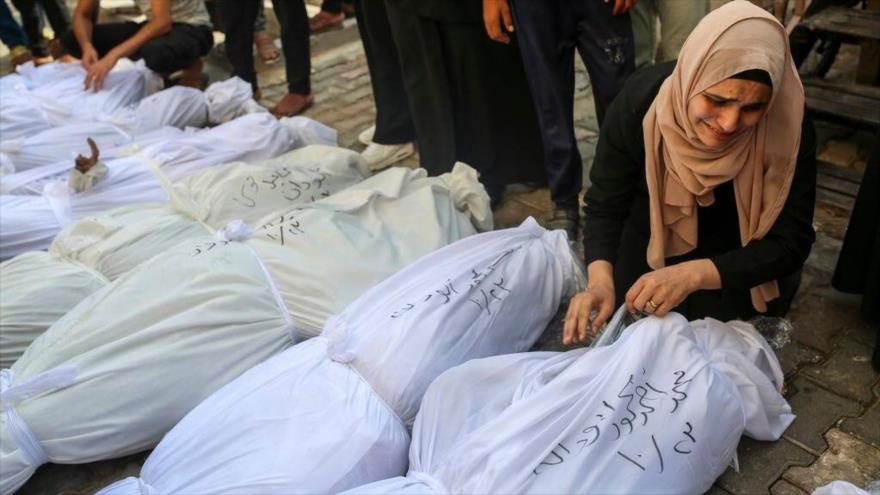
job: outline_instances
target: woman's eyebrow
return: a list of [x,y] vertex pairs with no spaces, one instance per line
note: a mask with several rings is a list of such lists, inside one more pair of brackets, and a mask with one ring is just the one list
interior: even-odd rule
[[[739,102],[740,100],[733,98],[729,98],[711,93],[708,91],[703,91],[702,95],[709,97],[722,103],[735,102]],[[766,104],[768,100],[755,100],[757,101],[743,103],[744,106],[749,106],[762,104]]]

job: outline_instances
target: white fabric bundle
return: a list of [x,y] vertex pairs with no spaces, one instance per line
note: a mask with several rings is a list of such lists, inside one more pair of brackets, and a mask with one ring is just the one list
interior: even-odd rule
[[874,481],[864,489],[858,487],[849,482],[840,480],[831,482],[814,490],[811,495],[880,495],[880,479]]
[[[175,181],[201,169],[236,160],[256,160],[275,156],[292,148],[293,140],[288,128],[268,114],[251,114],[217,127],[195,132],[179,132],[178,137],[148,146],[134,155],[107,161],[109,175],[93,189],[83,193],[71,194],[65,182],[68,169],[58,170],[60,174],[48,175],[28,184],[30,188],[41,187],[43,196],[28,196],[8,195],[0,196],[0,258],[5,259],[29,250],[45,249],[60,229],[78,219],[104,212],[112,208],[135,203],[165,202],[166,194],[154,170],[158,169],[171,181]],[[41,167],[28,172],[35,172],[47,167]]]
[[93,121],[100,115],[113,113],[123,108],[136,103],[160,88],[156,83],[157,76],[140,61],[135,63],[121,61],[106,77],[104,88],[98,92],[84,89],[83,82],[86,73],[80,65],[57,71],[57,78],[28,89],[25,84],[6,83],[2,85],[3,96],[0,100],[0,135],[4,141],[24,137],[62,124]]
[[223,81],[211,84],[206,90],[204,94],[209,104],[209,116],[212,123],[220,123],[228,121],[249,113],[268,112],[253,99],[253,94],[251,85],[236,76]]
[[426,179],[424,170],[392,169],[323,200],[284,213],[284,224],[266,223],[247,240],[248,226],[234,222],[214,236],[181,244],[148,261],[83,301],[31,344],[6,375],[2,393],[6,413],[0,419],[0,492],[8,493],[20,485],[44,462],[79,463],[120,456],[152,447],[199,402],[249,368],[290,346],[292,341],[343,308],[369,288],[422,255],[475,232],[475,218],[491,219],[487,197],[472,169],[459,167],[450,175]]
[[156,93],[142,100],[136,105],[119,110],[113,114],[96,116],[97,120],[67,124],[45,130],[36,134],[16,139],[0,139],[0,153],[5,154],[14,166],[14,170],[18,172],[53,163],[64,162],[69,167],[77,153],[89,157],[90,151],[85,139],[92,138],[101,152],[101,158],[105,160],[114,156],[113,148],[131,143],[138,135],[167,126],[182,128],[189,127],[204,127],[208,122],[207,118],[208,108],[206,98],[202,92],[192,88],[177,86]]
[[777,440],[795,417],[780,394],[782,371],[772,350],[750,325],[740,322],[723,323],[710,319],[688,322],[675,312],[663,318],[648,318],[631,325],[614,345],[563,353],[537,352],[471,361],[442,375],[429,387],[414,427],[407,477],[394,478],[353,489],[350,493],[368,494],[505,493],[704,493],[732,462],[741,434],[761,440]]
[[339,315],[330,318],[321,336],[295,346],[250,370],[196,407],[160,442],[143,467],[141,478],[128,478],[102,490],[101,495],[137,495],[147,486],[149,493],[332,493],[405,472],[410,427],[427,386],[440,373],[469,359],[527,350],[542,333],[567,289],[573,288],[575,262],[562,231],[547,232],[530,219],[517,228],[472,236],[427,255],[368,291]]
[[80,220],[60,232],[49,248],[49,252],[28,252],[0,264],[0,290],[4,295],[0,300],[0,368],[10,367],[32,341],[83,299],[148,259],[184,241],[212,233],[236,218],[251,224],[271,213],[320,199],[363,180],[368,170],[359,154],[346,149],[322,146],[309,146],[266,161],[249,164],[236,163],[199,172],[173,185],[170,204],[141,204],[115,209],[105,214]]

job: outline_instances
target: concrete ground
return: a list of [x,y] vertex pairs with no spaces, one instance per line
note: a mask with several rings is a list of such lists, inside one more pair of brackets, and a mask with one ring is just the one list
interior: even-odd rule
[[[880,377],[869,365],[875,330],[857,316],[858,300],[832,290],[830,282],[852,205],[851,198],[832,194],[819,195],[814,223],[818,238],[804,271],[802,286],[789,316],[794,328],[790,342],[778,352],[786,376],[786,396],[798,418],[780,441],[765,443],[743,438],[738,449],[740,473],[729,470],[717,482],[709,494],[805,494],[833,480],[842,479],[861,486],[880,478]],[[356,134],[373,123],[375,112],[366,63],[353,20],[347,20],[344,29],[313,37],[313,84],[317,102],[305,115],[338,129],[340,146],[362,150]],[[114,481],[138,473],[147,452],[119,459],[76,466],[44,465],[18,493],[25,494],[89,494]],[[820,159],[846,170],[863,171],[871,136],[819,121]],[[577,63],[575,116],[576,132],[587,175],[597,140],[597,128],[589,81],[581,64]],[[547,189],[528,190],[510,188],[495,216],[497,228],[514,226],[530,215],[541,219],[552,207]],[[265,106],[271,106],[285,91],[283,63],[258,67]],[[857,51],[847,47],[829,78],[850,78]],[[538,344],[539,349],[560,349],[557,320]],[[226,76],[223,58],[211,55],[208,70],[215,81]],[[406,160],[404,166],[417,166],[417,156]],[[271,29],[278,31],[270,12]]]

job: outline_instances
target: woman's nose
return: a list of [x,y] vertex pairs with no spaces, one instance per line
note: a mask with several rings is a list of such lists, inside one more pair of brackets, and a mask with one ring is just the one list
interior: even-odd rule
[[740,120],[741,112],[739,108],[731,106],[730,108],[725,108],[718,117],[717,124],[724,133],[732,133],[736,131],[740,124]]

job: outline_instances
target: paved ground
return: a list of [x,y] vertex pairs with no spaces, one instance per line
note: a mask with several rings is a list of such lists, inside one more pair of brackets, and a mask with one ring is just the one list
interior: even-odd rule
[[[833,291],[829,285],[852,203],[844,198],[828,196],[819,198],[815,220],[818,238],[804,271],[803,284],[789,316],[794,327],[790,342],[779,353],[787,381],[786,395],[798,418],[779,442],[759,442],[743,438],[739,448],[740,473],[729,470],[709,493],[726,494],[771,493],[781,495],[808,493],[831,480],[843,479],[862,486],[880,477],[880,378],[869,366],[874,336],[873,330],[857,316],[857,301]],[[361,150],[356,134],[371,124],[375,114],[365,59],[351,20],[345,29],[322,35],[313,40],[313,81],[317,104],[305,114],[338,129],[341,146]],[[62,493],[67,494],[92,493],[112,481],[137,473],[147,453],[81,466],[42,466],[19,493],[26,494]],[[820,157],[840,167],[862,171],[871,137],[819,122]],[[575,117],[579,144],[587,171],[594,152],[597,129],[588,78],[578,63]],[[514,226],[529,215],[542,217],[551,207],[546,189],[527,191],[509,191],[496,214],[497,227]],[[270,105],[284,93],[283,63],[259,68],[264,104]],[[847,77],[856,54],[844,50],[840,66],[829,77]],[[559,322],[552,325],[538,347],[545,349],[561,349],[555,332]],[[224,77],[223,60],[212,56],[209,71],[216,78]],[[413,156],[404,165],[415,166],[418,158]]]

